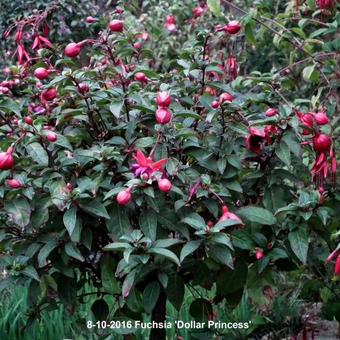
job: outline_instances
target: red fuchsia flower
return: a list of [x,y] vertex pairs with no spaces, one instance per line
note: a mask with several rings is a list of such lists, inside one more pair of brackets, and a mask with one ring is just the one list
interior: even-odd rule
[[31,48],[34,50],[38,50],[42,48],[53,48],[53,45],[46,37],[38,35],[35,35],[35,37]]
[[172,188],[172,183],[167,178],[163,178],[158,181],[158,185],[159,189],[163,192],[169,192]]
[[329,120],[325,112],[321,111],[322,112],[313,113],[314,117],[316,123],[321,126],[324,125],[328,124],[329,122]]
[[338,246],[327,258],[325,263],[328,264],[337,258],[340,254],[340,246]]
[[160,91],[162,92],[158,92],[156,99],[156,104],[160,107],[169,107],[170,103],[171,105],[172,99],[170,93],[166,91]]
[[116,198],[117,203],[124,206],[128,204],[131,200],[132,199],[131,188],[127,188],[119,192]]
[[332,175],[332,179],[333,185],[335,185],[336,179],[337,162],[332,143],[331,137],[325,134],[317,132],[312,140],[314,150],[316,154],[316,158],[311,171],[313,179],[319,187],[323,185],[324,181],[327,177],[329,172],[329,164],[330,166],[330,171]]
[[234,99],[234,97],[230,94],[226,92],[224,93],[222,93],[219,98],[219,103],[222,104],[226,102],[232,102]]
[[332,8],[335,4],[335,0],[316,0],[316,2],[317,6],[321,9],[327,9]]
[[262,249],[260,248],[255,248],[255,252],[256,250],[255,255],[257,260],[262,260],[264,257],[264,253]]
[[17,51],[14,53],[18,55],[18,62],[21,66],[22,65],[29,63],[31,59],[28,53],[25,49],[23,45],[20,43],[18,43]]
[[120,20],[113,20],[109,23],[108,27],[111,32],[122,32],[124,28],[124,22]]
[[229,210],[227,206],[223,206],[222,209],[222,215],[219,219],[218,222],[221,222],[227,220],[233,220],[239,222],[239,226],[243,226],[244,224],[243,222],[236,214],[229,212]]
[[265,115],[265,116],[270,117],[272,117],[278,114],[278,110],[274,108],[270,108],[266,110]]
[[155,116],[157,123],[164,125],[169,123],[170,122],[172,117],[171,113],[168,108],[162,107],[161,107],[156,110]]
[[231,21],[226,25],[223,27],[224,31],[230,34],[235,34],[239,32],[241,28],[241,26],[239,22],[235,20]]
[[22,188],[22,185],[19,180],[15,179],[7,179],[6,181],[6,185],[12,189],[17,189]]
[[50,72],[51,71],[43,67],[40,67],[34,70],[34,76],[40,80],[44,80],[45,79],[49,76]]
[[132,163],[131,169],[134,174],[135,177],[138,177],[144,174],[147,174],[149,179],[153,174],[153,173],[159,171],[163,171],[162,169],[165,164],[167,161],[167,159],[164,159],[154,162],[152,157],[146,157],[141,150],[137,150],[136,153],[133,158],[138,162],[133,164]]
[[175,31],[176,31],[176,20],[174,16],[170,15],[169,14],[166,18],[166,23],[164,25],[165,29],[166,29],[171,33]]
[[198,6],[194,8],[193,12],[194,18],[197,18],[201,16],[205,13],[206,9],[205,7]]
[[338,255],[335,265],[334,270],[334,275],[336,276],[340,276],[340,255]]
[[226,64],[226,71],[230,79],[234,80],[238,76],[239,68],[237,61],[238,60],[234,57],[228,57]]
[[14,151],[13,147],[9,147],[7,151],[5,152],[0,152],[0,170],[9,170],[13,168],[14,164],[13,151]]
[[261,154],[263,147],[263,145],[266,139],[266,134],[264,130],[261,130],[250,126],[249,131],[249,135],[246,137],[246,141],[245,145],[247,149],[257,154]]
[[139,82],[143,84],[147,84],[149,79],[146,76],[143,72],[138,72],[134,75],[134,79]]

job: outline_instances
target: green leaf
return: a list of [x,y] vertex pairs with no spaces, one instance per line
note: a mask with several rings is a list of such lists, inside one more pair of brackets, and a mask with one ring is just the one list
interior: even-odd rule
[[86,199],[84,200],[82,200],[79,205],[83,210],[92,215],[98,217],[102,217],[106,219],[110,219],[110,217],[106,210],[105,206],[98,200]]
[[126,209],[118,206],[114,206],[112,210],[110,210],[109,215],[110,215],[110,219],[106,221],[106,225],[109,232],[113,235],[114,239],[118,240],[120,237],[126,234],[130,231],[131,228],[129,219],[127,213]]
[[26,149],[29,155],[32,159],[35,162],[42,166],[47,167],[49,163],[49,160],[48,155],[45,149],[39,143],[35,142],[26,146]]
[[214,260],[231,268],[233,268],[233,260],[230,249],[226,247],[223,245],[217,244],[213,244],[209,249],[208,253]]
[[101,279],[103,287],[106,291],[112,294],[116,294],[121,292],[120,288],[115,276],[116,265],[114,260],[110,254],[104,254],[101,259],[100,263],[101,275]]
[[153,146],[155,143],[155,139],[152,137],[144,137],[136,140],[135,144],[136,148],[144,148]]
[[49,255],[58,245],[57,241],[49,241],[41,248],[38,254],[38,261],[39,267],[42,267],[46,265],[47,263],[47,261],[46,260]]
[[207,0],[207,4],[210,11],[216,16],[220,16],[221,14],[221,7],[220,0]]
[[189,310],[190,315],[196,320],[199,322],[206,322],[209,320],[209,316],[212,314],[213,310],[211,302],[207,300],[202,298],[198,298],[191,303]]
[[9,202],[5,202],[4,210],[8,213],[9,217],[8,215],[9,220],[16,224],[22,228],[23,228],[28,225],[30,221],[31,209],[31,208],[28,202],[25,198],[16,198],[18,199],[14,199]]
[[254,21],[252,20],[251,20],[247,22],[244,27],[245,35],[247,42],[251,45],[255,45],[256,43],[256,38],[254,32],[256,26]]
[[174,275],[169,276],[168,283],[166,290],[166,294],[168,299],[172,305],[176,308],[177,311],[179,311],[182,305],[184,299],[185,287],[182,279],[178,274],[174,274]]
[[98,299],[92,304],[91,309],[97,321],[105,321],[107,318],[109,314],[109,307],[107,303],[104,299]]
[[109,107],[111,112],[114,116],[114,117],[118,119],[120,116],[121,111],[124,104],[124,101],[122,100],[118,101],[115,101],[111,103],[110,107]]
[[316,68],[316,65],[312,65],[304,68],[302,74],[304,80],[308,82],[308,81],[312,82],[316,82],[318,81],[320,77],[320,73],[319,72]]
[[160,239],[155,242],[154,245],[155,248],[167,248],[172,246],[176,244],[178,244],[184,242],[180,240],[175,238],[170,238],[166,239]]
[[84,261],[84,259],[80,252],[75,246],[72,242],[70,242],[65,245],[65,251],[67,255],[78,260],[82,262]]
[[157,216],[154,212],[150,210],[151,211],[142,212],[139,218],[139,225],[145,236],[149,237],[152,241],[156,240],[157,228]]
[[299,260],[304,264],[306,264],[307,260],[308,246],[309,248],[309,241],[307,232],[306,228],[300,227],[299,228],[289,233],[288,238],[290,245],[293,251]]
[[254,222],[266,225],[272,225],[276,223],[276,219],[271,212],[265,209],[258,207],[252,206],[249,206],[241,208],[237,211],[237,215],[238,215],[246,219],[251,222]]
[[22,270],[22,272],[23,274],[38,281],[40,281],[39,275],[35,268],[32,266],[28,266],[26,267]]
[[198,241],[190,241],[186,244],[184,246],[181,251],[180,256],[180,262],[182,262],[185,258],[186,257],[191,254],[196,250],[198,249],[202,242],[201,240],[196,240]]
[[247,282],[247,278],[248,268],[246,262],[242,261],[236,262],[234,270],[230,268],[226,268],[217,276],[216,286],[217,294],[222,296],[226,296],[231,293],[233,293],[243,288]]
[[133,269],[126,277],[123,283],[122,290],[122,294],[124,298],[125,298],[129,295],[134,283],[136,273],[136,269]]
[[205,229],[206,225],[206,224],[202,218],[197,214],[191,214],[190,217],[188,217],[184,218],[181,222],[189,225],[195,229],[200,230]]
[[165,257],[173,262],[179,266],[180,266],[180,263],[178,258],[175,253],[167,249],[161,248],[152,248],[148,250],[148,253],[159,255]]
[[160,286],[158,282],[157,281],[153,281],[148,284],[144,290],[143,295],[143,304],[145,312],[150,314],[154,308],[156,304],[160,294]]
[[65,226],[70,236],[71,236],[76,226],[77,218],[76,208],[72,207],[64,213],[63,220]]
[[276,146],[275,152],[279,159],[288,166],[290,166],[291,162],[291,155],[290,150],[286,143],[282,141]]
[[119,242],[113,242],[104,247],[103,250],[107,251],[114,250],[123,250],[127,249],[131,247],[129,243]]

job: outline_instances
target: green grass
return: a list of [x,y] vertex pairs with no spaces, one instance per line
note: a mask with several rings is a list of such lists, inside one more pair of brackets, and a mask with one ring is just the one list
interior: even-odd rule
[[[34,323],[30,327],[24,328],[27,320],[28,302],[28,287],[17,287],[3,292],[0,298],[0,340],[60,340],[64,339],[83,340],[121,340],[124,336],[113,333],[110,329],[100,331],[88,330],[86,326],[86,320],[94,320],[91,310],[92,303],[97,299],[96,295],[86,296],[84,303],[76,307],[76,311],[71,315],[62,304],[52,311],[42,313],[41,318]],[[298,322],[296,322],[299,306],[298,302],[285,303],[285,297],[278,297],[272,308],[270,319],[266,319],[257,313],[245,293],[240,303],[234,310],[229,310],[225,303],[221,303],[215,307],[216,317],[215,321],[228,322],[252,322],[250,329],[236,330],[221,330],[217,331],[219,339],[234,340],[248,339],[250,335],[255,331],[260,333],[274,330],[283,327],[296,328]],[[186,322],[193,320],[189,312],[191,302],[201,294],[207,299],[211,299],[214,295],[203,290],[197,290],[191,292],[187,291],[183,305],[179,313],[171,304],[167,304],[167,321],[182,320]],[[179,336],[186,340],[188,339],[207,340],[217,338],[212,331],[206,330],[178,329],[172,328],[167,330],[167,338],[172,340]],[[146,340],[149,335],[149,330],[139,329],[134,334],[134,340]],[[104,297],[111,307],[114,302],[111,296]],[[87,287],[86,292],[94,291]],[[144,321],[149,321],[149,318],[145,317]]]

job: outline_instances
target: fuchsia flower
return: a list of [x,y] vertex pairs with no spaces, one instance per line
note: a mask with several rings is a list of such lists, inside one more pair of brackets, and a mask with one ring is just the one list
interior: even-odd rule
[[5,152],[0,152],[0,170],[9,170],[13,168],[14,164],[13,151],[14,151],[13,147],[9,147],[7,151]]
[[246,138],[246,143],[245,145],[247,149],[257,154],[261,153],[262,151],[263,145],[265,141],[266,135],[264,130],[261,130],[250,126],[249,130],[249,134]]
[[244,224],[243,222],[236,214],[229,212],[229,210],[227,206],[223,206],[222,209],[222,216],[218,219],[219,222],[227,220],[234,220],[238,222],[239,222],[239,226],[243,226]]
[[166,24],[165,22],[164,26],[170,33],[175,32],[177,28],[176,27],[176,20],[174,16],[170,15],[169,14],[166,18]]
[[204,15],[205,11],[206,11],[206,7],[204,6],[205,7],[199,6],[198,6],[194,8],[193,12],[194,18],[197,18],[203,15]]
[[234,57],[230,56],[231,57],[228,57],[225,68],[227,73],[230,78],[230,79],[234,80],[238,76],[239,68],[237,61],[238,60]]
[[45,47],[46,48],[53,48],[53,44],[45,37],[39,35],[35,35],[35,37],[31,48],[34,50],[38,50]]
[[335,1],[333,0],[316,0],[316,2],[317,6],[321,9],[328,9],[333,7],[335,3]]
[[138,162],[133,164],[132,163],[131,169],[136,177],[138,177],[145,174],[148,175],[148,179],[152,176],[154,172],[161,171],[163,167],[167,161],[167,159],[164,159],[154,162],[152,157],[147,157],[139,150],[137,150],[136,153],[133,158]]

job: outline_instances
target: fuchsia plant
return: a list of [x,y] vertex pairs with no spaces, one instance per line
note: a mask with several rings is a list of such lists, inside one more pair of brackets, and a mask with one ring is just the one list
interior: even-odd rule
[[[54,43],[53,25],[48,22],[59,6],[55,6],[16,21],[3,35],[14,42],[15,48],[0,84],[0,180],[2,184],[0,211],[0,246],[6,253],[6,269],[14,280],[28,280],[33,299],[30,322],[47,307],[63,303],[71,310],[78,304],[85,285],[93,287],[95,301],[91,309],[96,318],[144,319],[146,313],[152,320],[165,321],[167,300],[180,312],[186,290],[192,292],[193,301],[189,309],[192,317],[202,321],[217,318],[214,312],[218,304],[231,309],[248,298],[260,309],[268,303],[267,298],[280,295],[281,275],[305,276],[318,281],[314,286],[330,287],[325,304],[335,300],[339,292],[334,283],[340,275],[340,256],[336,243],[339,237],[335,226],[339,218],[337,207],[339,203],[336,154],[339,147],[338,100],[335,84],[338,76],[336,57],[331,40],[337,3],[330,1],[318,1],[298,7],[298,14],[306,16],[298,25],[291,9],[274,19],[264,6],[251,5],[252,10],[240,8],[238,1],[194,2],[184,1],[180,10],[177,1],[165,8],[146,5],[136,8],[129,2],[115,9],[108,15],[84,18],[82,36],[66,37],[63,44]],[[165,330],[151,330],[150,339],[165,339]],[[319,40],[327,34],[327,44],[315,43]],[[324,263],[328,255],[327,263],[335,262],[334,270]],[[221,336],[214,330],[206,330],[211,336]],[[257,326],[241,337],[247,339]]]

